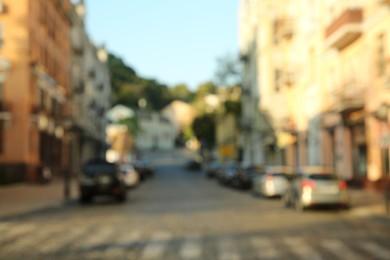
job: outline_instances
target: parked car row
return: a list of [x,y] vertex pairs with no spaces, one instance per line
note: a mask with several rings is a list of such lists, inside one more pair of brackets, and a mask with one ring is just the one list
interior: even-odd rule
[[347,184],[346,182],[338,178],[336,173],[332,169],[323,167],[311,166],[300,167],[299,169],[285,166],[250,166],[244,167],[236,162],[229,162],[221,163],[216,161],[212,161],[205,164],[204,169],[205,175],[209,178],[215,178],[221,185],[251,191],[253,195],[265,197],[276,197],[280,198],[286,207],[292,207],[300,211],[318,206],[338,206],[346,209],[350,207],[350,197]]
[[153,171],[147,160],[141,160],[130,163],[119,164],[109,162],[103,159],[93,159],[85,163],[82,168],[80,175],[79,188],[79,199],[81,203],[87,203],[92,201],[96,196],[109,196],[114,197],[117,201],[122,202],[126,201],[127,195],[129,189],[137,187],[140,183],[153,175]]

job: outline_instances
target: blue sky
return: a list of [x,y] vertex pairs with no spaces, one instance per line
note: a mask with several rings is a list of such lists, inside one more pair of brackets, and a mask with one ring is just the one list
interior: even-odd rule
[[104,43],[109,51],[119,56],[141,76],[148,78],[155,78],[160,82],[171,86],[181,83],[185,83],[192,89],[196,89],[199,84],[212,79],[216,70],[217,58],[231,54],[238,54],[238,12],[239,0],[193,0],[189,1],[181,0],[86,0],[86,25],[88,33],[94,42],[99,45]]

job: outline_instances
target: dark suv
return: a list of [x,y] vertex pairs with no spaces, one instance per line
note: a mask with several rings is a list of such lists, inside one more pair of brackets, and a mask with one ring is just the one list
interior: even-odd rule
[[122,175],[119,168],[116,164],[107,162],[107,161],[100,159],[95,159],[86,163],[83,168],[81,173],[79,186],[80,190],[80,202],[84,203],[89,202],[93,199],[94,196],[101,195],[108,195],[113,196],[119,201],[125,201],[127,196],[127,191],[123,176]]

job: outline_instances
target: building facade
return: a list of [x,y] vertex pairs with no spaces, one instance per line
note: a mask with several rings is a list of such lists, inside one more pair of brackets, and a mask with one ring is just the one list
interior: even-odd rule
[[4,44],[0,54],[9,61],[10,67],[2,85],[0,97],[1,111],[9,113],[7,118],[0,120],[0,161],[1,183],[7,183],[17,181],[37,181],[42,167],[49,167],[53,173],[61,173],[66,167],[68,163],[68,147],[63,119],[69,112],[67,98],[70,91],[70,49],[69,38],[71,23],[68,13],[72,4],[68,1],[21,0],[19,1],[2,1],[2,12],[0,16],[0,22],[4,28],[3,32]]
[[389,1],[343,1],[323,0],[319,1],[301,0],[270,1],[264,0],[242,0],[241,5],[240,46],[244,64],[244,75],[258,91],[258,96],[249,91],[248,98],[258,101],[258,108],[252,108],[256,114],[268,114],[271,135],[261,135],[261,146],[265,154],[265,164],[284,164],[293,166],[310,165],[332,166],[342,178],[358,184],[373,184],[388,176],[389,168],[388,116],[389,100],[388,88],[389,76],[390,17]]
[[176,131],[175,124],[172,122],[165,116],[157,112],[145,111],[139,111],[137,114],[138,126],[139,128],[135,143],[138,150],[170,150],[174,149],[175,145],[176,135]]
[[84,1],[79,1],[72,9],[72,21],[71,36],[70,40],[72,49],[71,63],[72,89],[70,100],[70,106],[71,112],[69,120],[69,127],[71,130],[71,151],[70,155],[72,172],[77,172],[83,163],[92,158],[104,158],[107,147],[106,142],[106,129],[108,122],[106,114],[111,105],[111,91],[110,76],[107,64],[107,55],[106,50],[102,47],[98,48],[90,39],[86,31],[84,22],[85,14],[85,10]]
[[61,175],[78,170],[81,163],[91,157],[104,156],[105,142],[105,111],[110,107],[110,79],[106,62],[107,56],[104,49],[96,48],[85,32],[83,17],[83,0],[75,5],[68,0],[3,0],[1,6],[0,23],[3,27],[4,44],[0,51],[5,62],[2,67],[8,67],[0,85],[0,184],[24,181],[35,182],[40,180],[43,170],[49,170],[54,175]]

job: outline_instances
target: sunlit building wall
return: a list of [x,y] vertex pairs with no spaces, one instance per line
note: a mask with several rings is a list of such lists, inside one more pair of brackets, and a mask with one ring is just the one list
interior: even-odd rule
[[[382,179],[390,176],[389,153],[389,116],[390,94],[390,1],[368,1],[364,9],[365,20],[363,25],[364,31],[364,46],[362,52],[364,56],[364,61],[360,66],[361,70],[357,74],[367,88],[365,96],[365,111],[366,116],[365,125],[367,145],[366,149],[368,158],[366,164],[368,180],[377,182]],[[363,167],[359,161],[355,161],[355,167]],[[355,153],[361,154],[361,148],[357,147]]]
[[67,100],[70,84],[70,48],[69,44],[70,20],[68,14],[71,4],[66,0],[61,1],[27,0],[12,1],[3,0],[3,7],[0,17],[0,22],[4,27],[3,33],[4,45],[0,53],[10,61],[10,68],[1,89],[1,110],[9,112],[9,121],[0,120],[0,182],[29,181],[36,181],[43,167],[50,167],[53,173],[59,173],[66,169],[68,161],[67,155],[68,151],[66,138],[67,134],[63,119],[68,113]]
[[255,94],[258,93],[257,70],[257,44],[256,40],[257,30],[257,1],[251,1],[241,1],[239,13],[239,40],[241,60],[243,66],[242,89],[242,102],[241,117],[238,123],[240,128],[239,145],[242,152],[242,161],[243,165],[262,165],[265,163],[262,154],[262,144],[260,141],[260,133],[255,126],[255,122],[258,112],[258,108],[259,96]]
[[[326,53],[324,65],[325,69],[324,73],[326,78],[325,93],[327,100],[326,108],[328,112],[324,117],[325,136],[328,140],[327,154],[331,155],[326,158],[338,171],[344,177],[363,185],[373,183],[384,177],[389,170],[388,161],[388,145],[380,141],[385,137],[388,127],[387,114],[387,105],[389,98],[389,92],[387,88],[388,69],[389,43],[388,37],[390,16],[388,3],[384,1],[357,1],[348,3],[340,3],[336,1],[326,1],[326,7],[328,20],[326,21],[325,34]],[[385,107],[385,116],[381,111]]]
[[[337,1],[325,0],[319,1],[292,0],[288,1],[242,1],[242,3],[257,3],[257,30],[250,22],[247,28],[241,29],[241,52],[247,50],[255,43],[256,53],[250,53],[248,60],[253,59],[257,60],[257,71],[255,76],[248,65],[243,74],[253,78],[257,76],[259,92],[259,114],[268,113],[275,137],[278,159],[281,163],[296,166],[307,164],[333,166],[342,178],[362,183],[367,180],[376,181],[389,172],[388,135],[388,107],[389,49],[389,1]],[[269,151],[265,149],[266,164],[269,162]],[[272,138],[265,140],[262,135],[262,144],[266,145]]]

